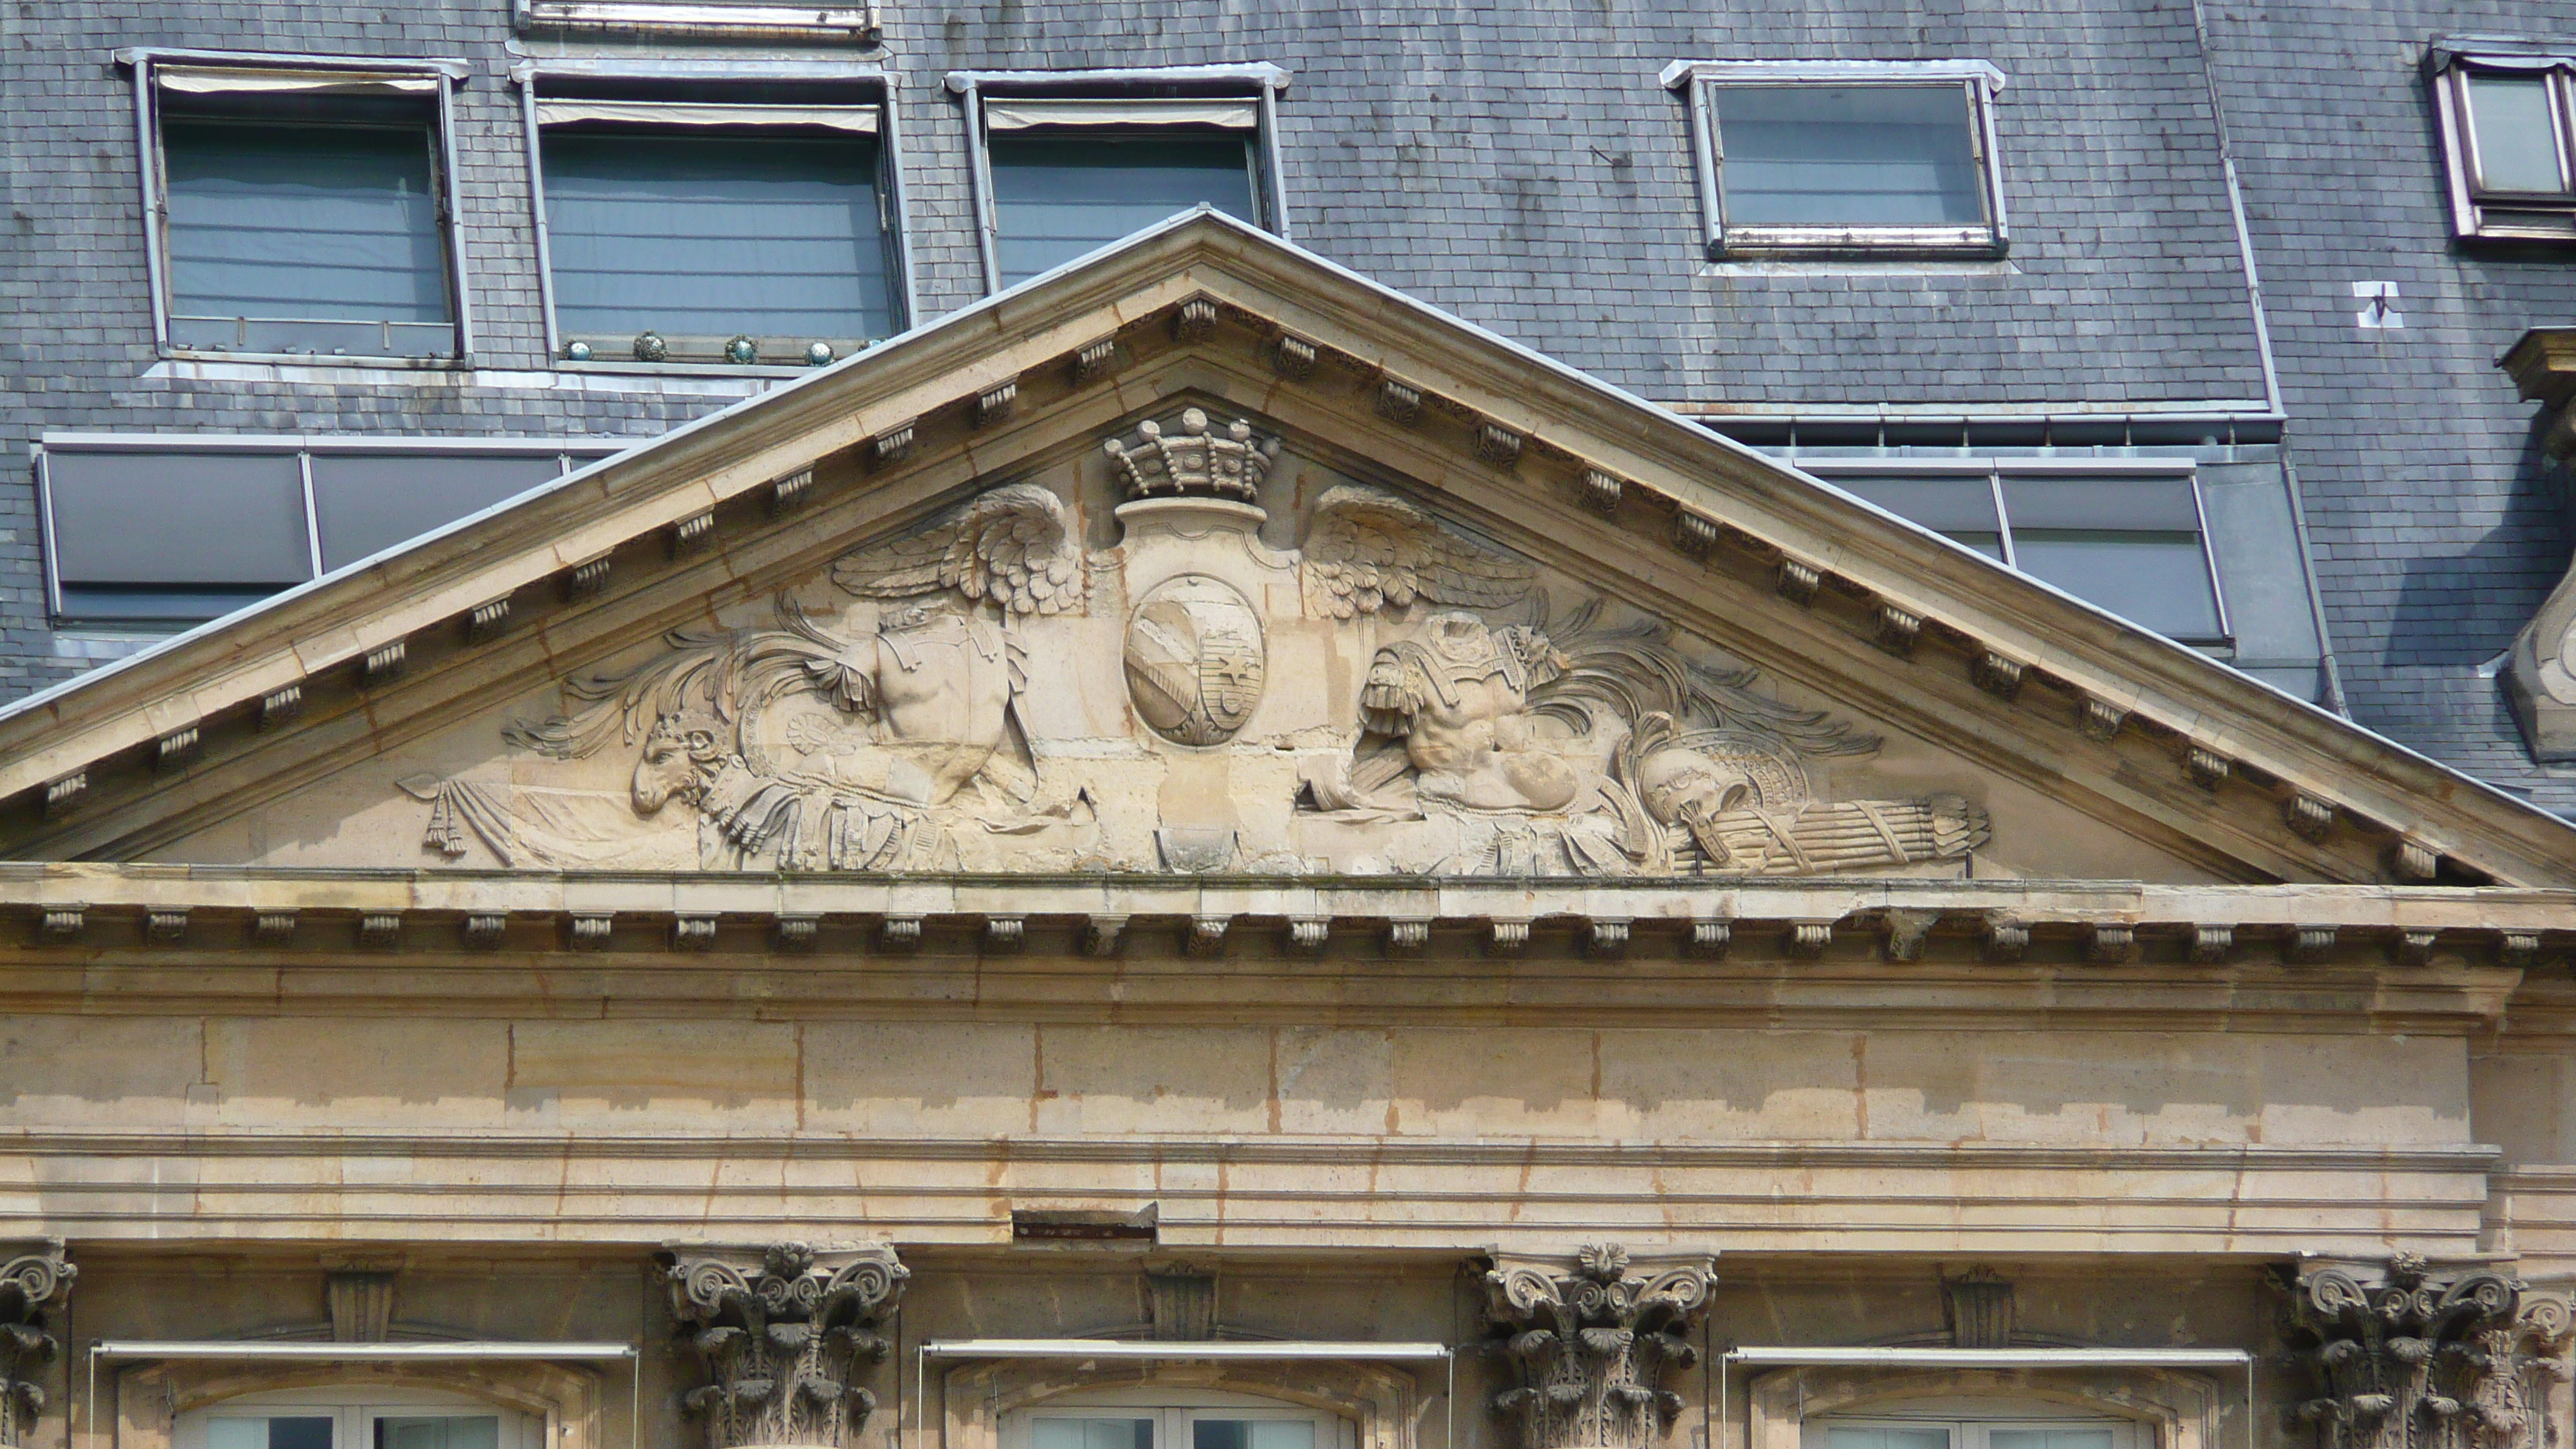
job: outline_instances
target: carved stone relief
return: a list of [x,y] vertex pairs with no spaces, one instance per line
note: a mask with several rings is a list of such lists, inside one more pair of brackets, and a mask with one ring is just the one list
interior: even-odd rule
[[2315,1425],[2322,1449],[2557,1449],[2546,1422],[2554,1386],[2570,1377],[2571,1315],[2566,1301],[2532,1294],[2516,1279],[2488,1270],[2436,1277],[2422,1258],[2401,1255],[2371,1282],[2340,1267],[2306,1270],[2292,1287],[2288,1321],[2321,1393],[2297,1405],[2297,1416]]
[[1486,1275],[1489,1323],[1517,1382],[1494,1398],[1492,1408],[1517,1426],[1521,1449],[1637,1449],[1654,1440],[1681,1410],[1681,1396],[1663,1387],[1667,1374],[1695,1365],[1698,1355],[1688,1336],[1708,1307],[1715,1280],[1712,1259],[1703,1256],[1645,1265],[1633,1273],[1627,1252],[1616,1245],[1586,1245],[1571,1264],[1503,1260]]
[[708,1382],[681,1395],[683,1413],[703,1421],[708,1449],[787,1445],[844,1449],[855,1444],[877,1402],[872,1391],[857,1381],[866,1368],[887,1357],[889,1346],[876,1327],[896,1306],[909,1273],[886,1248],[819,1250],[799,1243],[754,1249],[686,1248],[667,1253],[673,1310]]
[[567,680],[565,713],[505,729],[508,744],[569,769],[403,780],[430,808],[427,844],[453,861],[480,845],[508,867],[806,871],[1157,871],[1541,876],[1792,875],[1851,870],[1940,871],[1987,841],[1986,813],[1957,793],[1882,799],[1821,799],[1816,767],[1870,756],[1876,739],[1768,696],[1756,675],[1678,642],[1663,623],[1593,597],[1557,615],[1535,568],[1391,493],[1345,481],[1324,487],[1304,510],[1298,549],[1265,543],[1263,489],[1279,444],[1195,410],[1104,443],[1119,542],[1089,550],[1074,505],[1036,481],[987,488],[908,533],[858,549],[830,569],[828,605],[814,587],[780,593],[767,625],[669,634],[662,652],[624,671]]
[[60,1346],[49,1330],[49,1315],[66,1304],[78,1270],[64,1259],[59,1241],[28,1249],[26,1245],[0,1265],[0,1449],[15,1449],[28,1443],[36,1421],[48,1405],[43,1382],[45,1366],[57,1356]]

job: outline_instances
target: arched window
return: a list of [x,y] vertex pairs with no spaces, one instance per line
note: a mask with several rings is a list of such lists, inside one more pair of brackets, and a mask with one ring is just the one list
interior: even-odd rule
[[535,1417],[463,1395],[393,1383],[258,1393],[227,1399],[180,1415],[173,1425],[172,1449],[543,1449],[541,1425]]
[[1000,1449],[1356,1449],[1356,1433],[1350,1421],[1312,1408],[1248,1394],[1174,1385],[1086,1391],[1054,1397],[1003,1417]]
[[1875,1401],[1840,1412],[1806,1418],[1800,1424],[1800,1449],[2158,1449],[2151,1428],[2135,1420],[2085,1412],[2079,1405],[1982,1396]]

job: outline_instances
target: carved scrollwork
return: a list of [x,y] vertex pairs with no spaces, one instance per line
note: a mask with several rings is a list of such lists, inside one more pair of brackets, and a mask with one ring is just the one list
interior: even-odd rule
[[2320,1449],[2538,1449],[2554,1441],[2544,1433],[2552,1387],[2569,1376],[2570,1313],[2564,1301],[2526,1296],[2525,1284],[2502,1274],[2482,1270],[2451,1278],[2436,1277],[2421,1257],[2401,1254],[2375,1283],[2331,1266],[2310,1271],[2292,1285],[2288,1320],[2322,1392],[2296,1406],[2296,1417],[2316,1425]]
[[1524,1449],[1642,1449],[1679,1413],[1681,1398],[1661,1385],[1668,1372],[1688,1368],[1698,1360],[1688,1335],[1708,1306],[1715,1280],[1710,1259],[1701,1257],[1658,1263],[1633,1274],[1627,1251],[1613,1243],[1581,1247],[1570,1270],[1561,1263],[1502,1262],[1486,1274],[1489,1320],[1498,1350],[1518,1381],[1491,1401],[1494,1411],[1516,1422]]
[[890,1350],[876,1328],[897,1305],[908,1272],[887,1248],[824,1249],[789,1242],[758,1249],[680,1249],[665,1255],[675,1317],[709,1381],[681,1395],[682,1411],[703,1421],[708,1449],[777,1445],[821,1446],[842,1449],[854,1444],[876,1404],[875,1393],[856,1380]]
[[63,1257],[60,1242],[17,1253],[0,1264],[0,1449],[15,1449],[29,1442],[35,1424],[48,1402],[41,1379],[43,1368],[60,1350],[48,1327],[48,1313],[64,1304],[77,1277],[77,1268]]

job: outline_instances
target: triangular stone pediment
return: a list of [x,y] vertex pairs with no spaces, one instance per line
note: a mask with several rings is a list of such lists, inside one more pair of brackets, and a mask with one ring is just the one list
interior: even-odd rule
[[2172,882],[2565,882],[2576,837],[2562,824],[1624,396],[1222,219],[1199,217],[588,470],[561,485],[0,715],[0,774],[13,856],[289,867],[654,872],[1647,878],[2004,877]]

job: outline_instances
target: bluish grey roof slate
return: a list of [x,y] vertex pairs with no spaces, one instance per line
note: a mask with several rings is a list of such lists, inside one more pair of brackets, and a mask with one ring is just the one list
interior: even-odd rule
[[[1784,411],[1906,403],[1968,413],[2017,406],[2121,408],[2262,399],[2264,382],[2192,5],[2103,0],[1975,6],[1914,0],[1740,0],[1683,7],[1615,0],[1388,6],[1285,0],[1095,0],[922,4],[886,0],[885,54],[904,107],[918,290],[927,316],[980,295],[961,116],[940,80],[948,70],[1274,61],[1296,72],[1279,117],[1293,236],[1336,261],[1660,402]],[[366,6],[240,0],[116,0],[10,9],[0,23],[0,176],[10,241],[0,262],[0,448],[16,466],[45,429],[643,437],[714,408],[719,397],[518,386],[547,367],[506,5],[398,1]],[[2418,60],[2431,34],[2472,28],[2576,34],[2572,5],[2210,4],[2216,73],[2245,181],[2346,697],[2362,722],[2482,774],[2576,805],[2576,786],[2538,773],[2478,664],[2500,651],[2566,562],[2554,503],[2528,451],[2528,415],[2490,361],[2527,324],[2566,318],[2571,258],[2464,257],[2448,242]],[[156,375],[136,193],[131,90],[108,54],[138,44],[468,59],[457,134],[479,380],[246,382]],[[1655,79],[1670,60],[1985,58],[2010,77],[1996,116],[2014,241],[2006,263],[1713,269],[1703,257],[1682,104]],[[54,657],[41,599],[30,484],[15,465],[0,489],[0,692],[20,693],[79,667]],[[2349,325],[2351,280],[2399,280],[2408,329],[2366,336]]]

